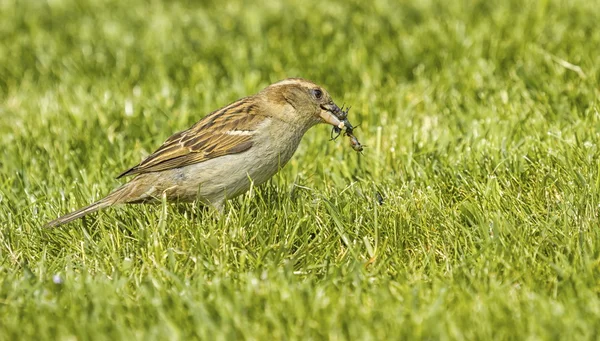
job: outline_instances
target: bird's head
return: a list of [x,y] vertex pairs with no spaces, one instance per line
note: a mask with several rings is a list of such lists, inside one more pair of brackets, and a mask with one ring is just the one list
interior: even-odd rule
[[319,123],[328,123],[338,128],[346,118],[346,113],[339,108],[334,102],[328,92],[320,86],[310,81],[299,78],[289,78],[273,84],[264,89],[261,94],[265,95],[268,101],[288,109],[280,111],[279,115],[281,120],[304,126],[307,129]]

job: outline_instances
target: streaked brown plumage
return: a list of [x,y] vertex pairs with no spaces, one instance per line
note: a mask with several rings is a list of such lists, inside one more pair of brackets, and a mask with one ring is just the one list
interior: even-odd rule
[[260,185],[274,175],[292,156],[306,131],[317,123],[328,123],[339,128],[344,128],[345,114],[332,100],[326,91],[312,82],[297,78],[291,78],[273,84],[256,94],[239,100],[211,113],[186,130],[175,134],[166,140],[162,146],[136,166],[120,174],[118,178],[135,175],[133,179],[97,202],[49,222],[45,227],[55,227],[106,207],[119,204],[159,201],[163,196],[170,201],[192,201],[197,200],[221,210],[224,200],[242,194],[250,188],[251,184]]
[[265,119],[252,111],[256,108],[252,97],[246,97],[210,114],[187,130],[175,134],[166,140],[162,146],[138,165],[120,174],[117,178],[137,174],[160,171],[166,169],[182,167],[225,155],[243,152],[252,146],[251,135],[231,135],[227,133],[233,130],[253,131],[259,123]]

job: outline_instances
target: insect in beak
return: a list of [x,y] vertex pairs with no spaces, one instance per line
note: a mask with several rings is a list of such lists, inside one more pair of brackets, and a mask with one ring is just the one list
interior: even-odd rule
[[338,117],[342,120],[341,123],[342,123],[341,128],[339,125],[333,127],[330,136],[332,141],[338,138],[343,128],[344,128],[346,132],[350,132],[352,135],[353,127],[347,119],[348,114],[351,107],[346,108],[346,110],[344,110],[344,105],[342,105],[342,107],[338,110],[340,110],[340,114]]
[[338,117],[342,118],[341,124],[333,127],[331,133],[331,140],[336,140],[340,135],[343,128],[344,130],[344,134],[350,138],[350,144],[353,149],[358,152],[363,152],[364,147],[359,141],[353,134],[354,128],[347,119],[350,108],[349,106],[345,111],[343,105],[341,109],[340,108],[341,113]]
[[364,147],[358,140],[354,135],[348,135],[350,138],[350,144],[353,149],[358,152],[362,152],[364,148]]

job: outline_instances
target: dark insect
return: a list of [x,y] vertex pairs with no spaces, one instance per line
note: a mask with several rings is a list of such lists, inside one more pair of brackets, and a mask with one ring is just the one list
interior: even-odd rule
[[354,135],[347,134],[350,138],[350,142],[351,146],[354,150],[358,152],[362,152],[363,150],[363,146]]
[[337,139],[340,135],[344,128],[344,134],[350,138],[350,144],[353,149],[358,152],[362,152],[364,147],[353,134],[354,128],[347,119],[350,108],[350,106],[344,110],[344,106],[342,106],[340,110],[337,114],[338,118],[342,121],[343,128],[337,127],[333,127],[331,133],[331,140]]
[[[347,119],[348,114],[351,107],[347,107],[344,111],[344,105],[342,105],[338,117],[342,122],[345,128],[346,134],[350,134],[351,135],[353,131],[353,127]],[[335,140],[339,137],[342,130],[341,128],[337,127],[333,127],[331,133],[331,140]]]
[[346,119],[348,114],[351,107],[347,107],[345,111],[344,109],[344,105],[346,104],[343,104],[338,113],[339,114],[338,118],[342,120],[344,120]]

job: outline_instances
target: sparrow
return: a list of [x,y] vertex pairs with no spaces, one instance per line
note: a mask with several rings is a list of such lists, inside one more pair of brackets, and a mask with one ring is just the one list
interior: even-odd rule
[[299,78],[289,78],[270,85],[256,94],[238,100],[207,115],[188,129],[172,135],[154,152],[137,165],[121,173],[117,178],[134,176],[131,180],[97,202],[48,222],[45,227],[56,227],[113,205],[126,204],[160,202],[164,196],[169,202],[186,202],[197,201],[211,206],[221,213],[225,201],[246,192],[253,184],[257,186],[267,181],[289,161],[307,130],[320,123],[328,123],[338,130],[350,125],[346,113],[336,105],[327,91],[313,82]]

